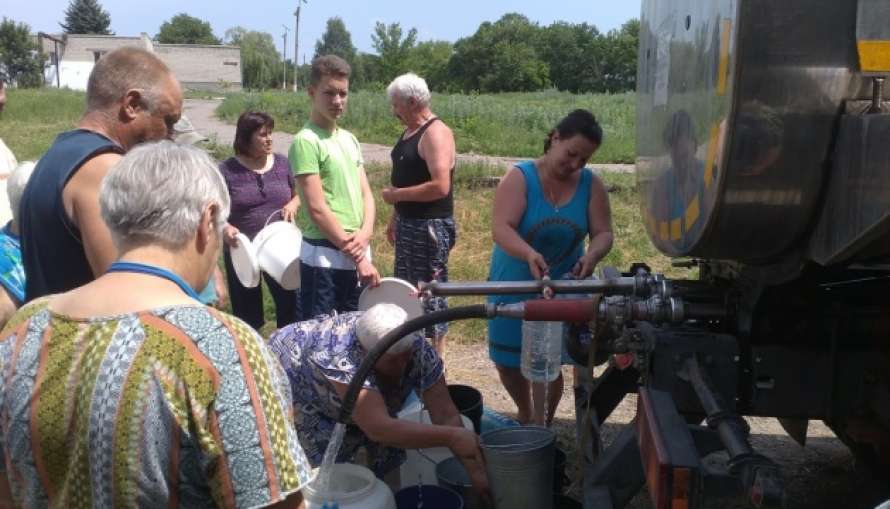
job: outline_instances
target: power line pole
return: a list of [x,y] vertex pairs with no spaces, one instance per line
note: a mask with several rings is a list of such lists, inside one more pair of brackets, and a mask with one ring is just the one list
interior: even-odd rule
[[307,0],[297,0],[297,7],[295,13],[295,31],[294,42],[295,46],[294,57],[294,74],[293,91],[298,92],[298,66],[299,44],[299,26],[302,3],[307,3]]
[[287,34],[289,30],[287,26],[282,24],[284,31],[282,35],[283,39],[283,75],[282,90],[285,91],[287,90],[286,82],[287,74],[287,64],[286,60],[287,42]]

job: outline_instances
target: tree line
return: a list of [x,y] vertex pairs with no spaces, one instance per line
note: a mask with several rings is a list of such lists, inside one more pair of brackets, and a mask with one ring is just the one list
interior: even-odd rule
[[630,20],[619,29],[601,33],[594,25],[563,22],[542,26],[517,13],[509,13],[496,21],[482,23],[474,34],[452,43],[447,41],[417,41],[417,29],[403,30],[399,23],[387,24],[377,22],[371,37],[375,53],[358,52],[342,19],[336,17],[328,20],[326,29],[315,47],[315,55],[334,53],[346,59],[354,68],[354,81],[358,87],[379,88],[401,73],[412,71],[424,77],[433,89],[441,92],[486,93],[531,91],[552,88],[573,92],[621,92],[635,88],[637,50],[639,37],[639,20]]
[[[359,89],[381,89],[397,75],[411,71],[423,76],[433,90],[440,92],[487,93],[532,91],[551,88],[578,93],[628,91],[635,87],[637,49],[639,37],[639,20],[630,20],[618,29],[602,33],[595,26],[585,23],[557,22],[544,27],[521,14],[510,13],[493,22],[482,22],[474,34],[455,41],[418,41],[416,28],[405,29],[398,23],[376,23],[371,38],[374,53],[358,52],[343,20],[337,16],[327,20],[325,32],[315,44],[314,55],[335,54],[347,60],[353,68],[352,84]],[[240,27],[229,28],[221,39],[214,34],[210,23],[181,12],[163,23],[154,38],[160,43],[193,44],[229,44],[241,47],[243,88],[252,89],[281,88],[283,77],[282,69],[286,64],[288,81],[293,82],[292,61],[283,62],[272,34]],[[0,76],[20,86],[39,86],[42,82],[43,59],[27,25],[3,18],[0,24]],[[71,0],[61,26],[65,33],[110,34],[110,16],[96,0]],[[298,66],[297,80],[305,85],[308,78],[308,65]]]

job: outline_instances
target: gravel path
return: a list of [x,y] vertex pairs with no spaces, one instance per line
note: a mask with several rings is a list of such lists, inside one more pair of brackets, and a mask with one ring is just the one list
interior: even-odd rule
[[[196,99],[186,99],[184,103],[183,112],[190,120],[198,131],[206,136],[211,137],[215,135],[218,143],[229,145],[234,140],[235,126],[227,123],[215,117],[215,109],[222,102],[218,100]],[[458,154],[458,163],[478,162],[491,166],[499,166],[505,169],[521,159],[516,158],[489,156],[476,154]],[[361,143],[365,163],[389,164],[391,147],[377,144]],[[287,154],[293,134],[275,130],[273,134],[273,148],[276,153]],[[597,164],[596,168],[604,171],[633,173],[634,166],[627,164]]]

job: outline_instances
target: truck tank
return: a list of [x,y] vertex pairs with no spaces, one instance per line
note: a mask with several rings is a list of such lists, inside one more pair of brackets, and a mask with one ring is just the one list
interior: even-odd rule
[[886,38],[887,1],[750,0],[672,1],[644,0],[641,20],[637,106],[637,162],[641,209],[651,241],[667,255],[738,261],[761,265],[791,258],[828,265],[857,260],[872,260],[890,254],[886,233],[890,224],[890,157],[880,138],[888,133],[886,119],[842,120],[851,101],[871,98],[873,85],[870,73],[860,66],[860,59],[878,58],[883,46],[867,42]]

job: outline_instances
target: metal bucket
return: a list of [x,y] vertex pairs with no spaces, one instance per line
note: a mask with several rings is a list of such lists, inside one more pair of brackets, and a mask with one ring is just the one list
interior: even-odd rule
[[489,482],[496,509],[511,509],[521,507],[533,507],[539,509],[553,509],[553,481],[554,455],[556,435],[551,429],[534,426],[520,426],[494,430],[484,433],[481,437],[482,450],[485,458]]

